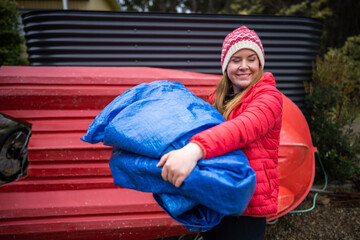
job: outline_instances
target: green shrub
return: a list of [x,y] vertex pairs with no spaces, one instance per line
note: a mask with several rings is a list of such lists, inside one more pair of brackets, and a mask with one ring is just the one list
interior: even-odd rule
[[[339,49],[330,49],[326,55],[322,58],[318,57],[316,65],[313,71],[313,77],[312,82],[305,84],[306,95],[306,103],[307,107],[310,112],[310,128],[314,145],[318,148],[319,154],[330,179],[342,181],[352,178],[356,174],[360,174],[359,163],[360,144],[359,139],[360,135],[358,130],[354,132],[354,121],[360,117],[359,112],[359,108],[360,52],[360,36],[356,36],[348,39],[343,48]],[[317,170],[317,176],[323,175]]]
[[17,5],[14,0],[2,0],[0,3],[0,66],[5,65],[27,65],[27,60],[20,55],[24,52],[24,39],[21,34],[20,23],[20,15],[17,9]]

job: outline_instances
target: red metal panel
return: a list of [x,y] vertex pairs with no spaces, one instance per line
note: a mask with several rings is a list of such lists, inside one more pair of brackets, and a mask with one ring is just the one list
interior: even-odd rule
[[[147,193],[142,193],[132,190],[118,188],[114,191],[113,189],[84,190],[78,191],[50,191],[34,192],[30,194],[24,192],[0,193],[2,207],[0,211],[1,216],[9,218],[42,217],[71,216],[75,215],[112,214],[120,213],[123,214],[128,213],[133,214],[149,212],[162,212],[161,208],[155,202],[151,194]],[[13,211],[4,211],[3,208],[12,209],[17,209]]]
[[80,110],[97,109],[101,109],[117,96],[126,90],[140,83],[149,82],[156,80],[167,80],[180,81],[198,96],[204,98],[213,90],[220,76],[189,72],[151,68],[143,68],[127,67],[123,68],[109,67],[23,67],[19,72],[17,67],[4,67],[1,69],[0,94],[0,102],[8,102],[2,109],[10,110],[29,109],[46,109],[57,110],[61,109],[72,110],[76,109]]
[[[118,95],[137,84],[159,80],[172,80],[181,82],[198,96],[204,99],[213,91],[220,76],[164,69],[127,67],[123,68],[111,67],[0,67],[0,111],[11,116],[19,118],[32,124],[33,131],[28,150],[29,166],[27,177],[0,187],[0,239],[38,239],[42,237],[54,239],[149,239],[182,234],[187,232],[180,224],[174,221],[159,208],[150,194],[114,187],[108,164],[112,149],[102,144],[90,145],[79,140],[86,132],[88,125],[101,110]],[[268,219],[271,220],[285,214],[297,206],[306,196],[311,186],[314,175],[314,152],[307,123],[300,110],[289,99],[284,96],[283,124],[279,155],[280,190],[279,201],[279,214]]]
[[98,176],[94,177],[88,176],[86,177],[82,176],[81,178],[77,177],[46,178],[30,177],[26,177],[20,180],[11,183],[4,186],[1,186],[0,191],[3,192],[24,192],[49,191],[72,190],[86,190],[90,188],[93,189],[103,189],[114,188],[113,180],[112,177],[100,177]]
[[[168,217],[155,202],[150,194],[146,194],[126,189],[99,189],[97,190],[65,191],[54,191],[36,192],[28,193],[24,192],[0,193],[0,202],[1,206],[0,213],[1,218],[8,220],[0,222],[0,233],[1,239],[19,238],[32,239],[39,239],[44,236],[47,239],[148,239],[163,236],[162,232],[166,232],[170,230],[171,234],[179,234],[185,230],[173,220]],[[92,235],[96,231],[97,235]],[[117,234],[110,234],[112,232]]]

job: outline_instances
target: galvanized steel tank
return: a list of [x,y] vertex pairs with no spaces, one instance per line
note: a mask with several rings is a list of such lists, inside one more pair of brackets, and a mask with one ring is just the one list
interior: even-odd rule
[[125,13],[127,12],[42,10],[29,12],[23,15],[23,20],[26,36],[30,65],[35,66],[138,66],[155,67],[213,74],[221,74],[220,58],[222,43],[226,35],[233,30],[243,25],[256,31],[261,39],[265,50],[265,70],[273,73],[276,79],[279,90],[292,100],[300,109],[304,109],[304,91],[303,82],[311,80],[312,74],[312,66],[319,48],[322,26],[321,22],[312,18],[283,16],[259,16],[200,14]]

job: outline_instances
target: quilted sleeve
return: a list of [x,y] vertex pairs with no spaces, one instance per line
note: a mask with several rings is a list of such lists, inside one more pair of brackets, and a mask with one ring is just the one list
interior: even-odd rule
[[236,117],[229,120],[193,136],[190,141],[198,144],[204,150],[204,158],[210,158],[222,155],[237,149],[241,149],[246,145],[251,143],[259,139],[276,126],[281,121],[282,109],[282,94],[275,88],[277,87],[267,85],[259,88],[252,95],[251,100],[243,110],[239,113],[239,109],[234,109]]

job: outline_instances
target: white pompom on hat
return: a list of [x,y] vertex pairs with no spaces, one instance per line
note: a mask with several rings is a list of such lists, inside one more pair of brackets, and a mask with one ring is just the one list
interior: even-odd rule
[[256,52],[259,58],[262,68],[264,68],[265,60],[264,56],[265,56],[263,47],[260,39],[257,34],[253,30],[249,30],[246,26],[242,26],[227,35],[223,43],[222,49],[221,60],[222,69],[223,73],[225,73],[228,63],[232,55],[238,51],[242,49],[250,49]]

